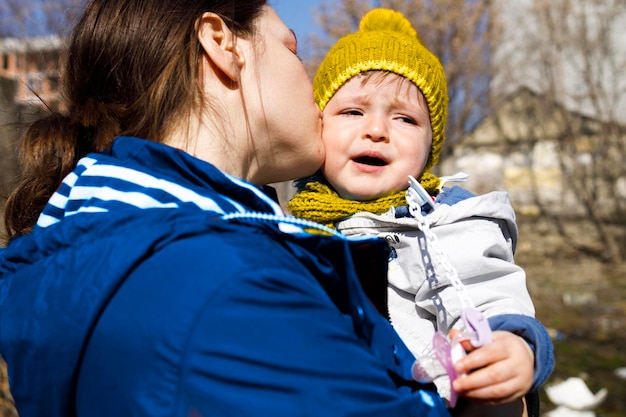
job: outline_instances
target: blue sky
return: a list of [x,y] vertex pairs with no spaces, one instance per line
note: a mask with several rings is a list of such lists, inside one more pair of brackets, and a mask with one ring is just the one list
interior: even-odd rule
[[[323,2],[328,2],[328,0],[269,0],[269,4],[274,8],[286,24],[295,31],[299,40],[305,40],[311,33],[316,31],[316,27],[313,16],[313,10]],[[30,0],[29,4],[34,4],[39,6],[34,8],[36,12],[42,10],[42,4],[49,0]],[[28,25],[28,31],[30,36],[42,34],[37,29],[37,25]],[[5,1],[0,1],[0,15],[10,14],[3,3]],[[8,20],[0,20],[0,23],[9,24]]]
[[299,40],[303,40],[307,38],[309,34],[316,31],[316,25],[314,21],[313,10],[322,3],[328,1],[322,0],[269,0],[269,4],[276,10],[278,14],[288,27],[294,30]]
[[[328,3],[333,0],[268,0],[269,4],[275,9],[286,25],[295,31],[298,41],[299,56],[305,60],[313,56],[312,45],[310,38],[312,33],[320,33],[314,20],[314,12],[323,3]],[[45,22],[43,16],[43,6],[48,2],[57,0],[21,0],[26,4],[32,6],[33,12],[27,15],[27,21],[22,18],[13,17],[11,12],[4,0],[0,0],[0,29],[4,29],[5,33],[11,36],[21,37],[28,36],[39,36],[49,34],[55,29],[39,22]]]

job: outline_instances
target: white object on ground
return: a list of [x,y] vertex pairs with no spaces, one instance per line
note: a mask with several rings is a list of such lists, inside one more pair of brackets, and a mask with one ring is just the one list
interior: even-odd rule
[[626,367],[619,367],[621,368],[617,368],[614,373],[615,373],[616,376],[622,379],[626,379]]
[[587,411],[573,410],[563,406],[560,406],[555,409],[547,413],[546,412],[546,417],[596,417],[595,412],[591,411]]
[[571,377],[560,383],[545,387],[545,389],[550,401],[556,405],[565,407],[571,410],[585,411],[594,409],[604,401],[609,391],[605,388],[600,389],[596,394],[593,394],[582,379],[577,377]]

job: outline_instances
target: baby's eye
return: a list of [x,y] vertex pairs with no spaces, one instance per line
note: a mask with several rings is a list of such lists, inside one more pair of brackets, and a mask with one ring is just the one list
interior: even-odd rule
[[398,116],[397,119],[405,123],[413,125],[417,125],[417,124],[416,120],[411,117],[407,116]]
[[347,115],[358,116],[363,115],[363,113],[361,110],[355,109],[346,109],[341,112],[341,114]]

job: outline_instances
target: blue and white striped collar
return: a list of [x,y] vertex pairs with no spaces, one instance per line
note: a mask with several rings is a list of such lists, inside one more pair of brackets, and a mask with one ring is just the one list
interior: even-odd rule
[[168,146],[141,139],[129,137],[116,138],[110,153],[90,154],[78,162],[76,169],[65,178],[44,209],[37,222],[37,227],[48,227],[67,217],[82,213],[107,213],[115,210],[170,209],[193,205],[202,210],[219,214],[257,212],[279,216],[283,215],[281,207],[256,186],[240,179],[224,174],[213,166],[186,153]]

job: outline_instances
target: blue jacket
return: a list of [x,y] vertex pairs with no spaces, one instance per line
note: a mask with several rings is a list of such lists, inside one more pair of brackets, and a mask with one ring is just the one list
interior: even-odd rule
[[8,363],[11,388],[21,417],[102,416],[412,416],[449,416],[434,388],[411,381],[412,355],[365,295],[351,266],[354,255],[365,249],[374,270],[386,270],[387,244],[377,239],[349,240],[338,235],[328,236],[304,233],[296,221],[282,216],[279,206],[252,185],[225,175],[207,163],[166,146],[139,139],[118,138],[109,154],[88,155],[64,181],[45,209],[32,233],[17,239],[0,252],[0,353]]

